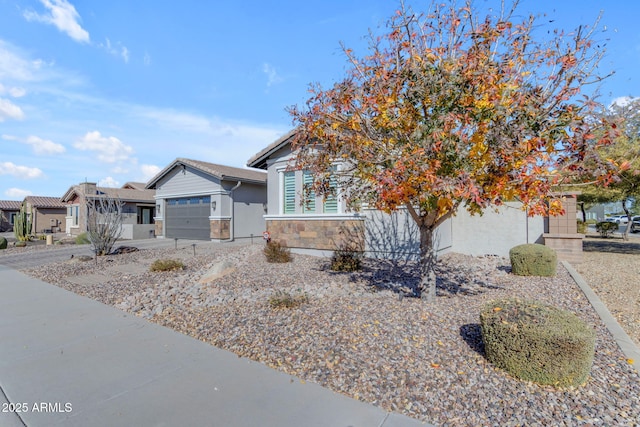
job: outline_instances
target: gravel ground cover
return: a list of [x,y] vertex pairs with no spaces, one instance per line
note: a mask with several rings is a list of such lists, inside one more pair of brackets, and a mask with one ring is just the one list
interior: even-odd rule
[[[145,318],[309,381],[318,383],[337,392],[440,426],[547,426],[551,425],[640,426],[640,379],[562,265],[554,279],[511,276],[508,260],[496,257],[474,257],[452,254],[442,257],[438,265],[438,297],[433,304],[404,295],[417,281],[412,264],[397,265],[367,261],[361,273],[336,273],[329,271],[326,260],[296,254],[289,264],[268,264],[258,244],[239,247],[212,245],[194,255],[188,250],[156,249],[100,258],[98,262],[73,260],[26,271],[30,275]],[[485,358],[478,320],[481,307],[488,301],[507,296],[533,298],[572,311],[593,326],[597,332],[596,353],[590,379],[581,388],[560,390],[519,381],[494,368]],[[159,258],[179,258],[187,265],[184,271],[153,273],[147,271],[128,274],[123,264],[146,265]],[[293,309],[273,309],[268,302],[276,292],[293,296],[307,295],[307,302]],[[119,272],[100,284],[78,285],[68,279],[98,272],[108,275],[110,270]]]

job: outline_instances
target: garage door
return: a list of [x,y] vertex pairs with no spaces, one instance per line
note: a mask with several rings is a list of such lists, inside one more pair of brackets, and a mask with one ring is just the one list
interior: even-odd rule
[[168,199],[166,204],[165,221],[165,232],[167,238],[195,239],[200,240],[210,240],[210,225],[209,221],[210,209],[210,197],[191,197],[189,198],[180,198]]

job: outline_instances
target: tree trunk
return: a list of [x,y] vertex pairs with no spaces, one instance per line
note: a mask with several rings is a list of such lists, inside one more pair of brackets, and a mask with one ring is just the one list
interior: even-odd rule
[[586,223],[586,214],[584,204],[584,202],[580,202],[580,207],[582,215],[582,219],[583,223]]
[[436,275],[435,270],[436,256],[433,244],[433,228],[424,225],[419,226],[420,236],[420,282],[418,291],[419,291],[421,297],[426,299],[429,304],[434,301],[436,294]]
[[632,224],[632,218],[630,213],[626,205],[626,200],[625,198],[622,202],[622,207],[624,211],[627,216],[627,220],[628,220],[624,233],[622,234],[623,240],[627,241],[629,238],[629,234]]

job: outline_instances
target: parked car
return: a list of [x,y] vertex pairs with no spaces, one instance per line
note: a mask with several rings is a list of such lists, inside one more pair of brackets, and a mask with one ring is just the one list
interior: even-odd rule
[[630,231],[634,233],[639,232],[640,232],[640,216],[635,216],[633,217],[632,218],[632,222],[631,229]]
[[613,222],[619,224],[627,224],[628,222],[628,216],[626,215],[616,215],[605,218],[605,221],[609,222]]

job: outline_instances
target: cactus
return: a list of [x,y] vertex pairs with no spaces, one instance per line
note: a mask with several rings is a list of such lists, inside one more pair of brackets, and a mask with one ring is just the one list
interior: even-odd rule
[[27,213],[26,205],[24,202],[21,207],[20,212],[16,215],[14,225],[14,235],[18,241],[25,242],[29,240],[31,235],[32,227],[32,218],[33,216],[32,211]]

